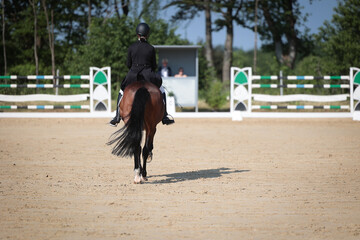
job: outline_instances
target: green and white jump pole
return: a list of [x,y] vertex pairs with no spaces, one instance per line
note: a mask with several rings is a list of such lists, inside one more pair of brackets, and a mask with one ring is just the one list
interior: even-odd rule
[[[109,117],[111,114],[111,67],[106,67],[100,68],[94,67],[90,67],[89,71],[89,75],[66,75],[62,76],[42,75],[14,76],[16,75],[4,76],[0,76],[0,80],[10,81],[10,83],[5,83],[0,82],[0,88],[89,88],[89,94],[58,95],[50,94],[9,95],[5,94],[0,94],[0,102],[29,102],[38,101],[61,102],[76,102],[89,100],[89,105],[32,105],[24,106],[8,105],[2,104],[0,107],[0,111],[3,109],[14,110],[14,112],[0,112],[0,118],[3,117]],[[42,84],[17,84],[12,81],[21,80],[49,80],[56,79],[64,81],[67,80],[72,81],[74,80],[85,81],[88,83],[82,83]],[[46,110],[55,109],[86,109],[90,112],[16,112],[16,109]]]
[[[243,68],[231,67],[230,105],[230,110],[233,120],[242,120],[243,117],[264,118],[352,118],[355,120],[360,120],[360,68],[351,67],[349,75],[341,76],[287,76],[283,77],[277,76],[261,76],[252,74],[252,68],[248,67]],[[258,94],[254,94],[252,90],[256,88],[294,88],[303,89],[301,94],[278,95]],[[263,80],[274,81],[281,79],[291,81],[316,80],[322,79],[330,81],[347,81],[347,83],[335,84],[301,84],[297,83],[293,84],[262,84],[257,82]],[[322,95],[306,94],[306,89],[312,88],[339,89],[349,89],[349,93],[343,94]],[[340,105],[274,105],[271,103],[288,102],[294,101],[322,102],[344,102]],[[311,112],[295,112],[283,111],[287,109],[290,110],[314,110]],[[265,102],[268,105],[254,105],[252,101]],[[282,112],[275,112],[270,110],[283,109]],[[264,112],[252,111],[262,109],[269,111]],[[315,111],[319,109],[327,110],[325,112]],[[335,112],[339,109],[344,110],[341,112]]]

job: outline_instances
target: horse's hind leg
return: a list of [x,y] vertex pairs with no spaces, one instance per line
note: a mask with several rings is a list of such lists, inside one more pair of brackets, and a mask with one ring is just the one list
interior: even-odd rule
[[149,154],[149,152],[146,146],[144,146],[143,149],[143,167],[141,173],[141,177],[143,181],[147,181],[148,180],[146,176],[147,176],[146,165],[146,160]]
[[146,175],[147,177],[146,164],[146,159],[147,159],[149,155],[149,151],[147,146],[146,145],[145,143],[145,147],[144,145],[142,153],[143,159],[143,163],[142,174],[141,172],[143,179],[146,181],[147,180]]
[[149,155],[149,149],[147,144],[148,140],[148,138],[146,138],[145,144],[143,148],[142,154],[143,160],[143,166],[141,174],[142,174],[143,180],[147,180],[146,176],[147,176],[146,166],[148,157]]
[[148,157],[150,156],[152,158],[153,143],[153,139],[156,131],[156,129],[148,133],[146,133],[146,137],[145,144],[143,148],[142,156],[143,158],[143,163],[142,176],[145,181],[147,180],[146,176],[147,176],[146,166]]
[[140,157],[141,153],[141,146],[139,146],[134,153],[134,166],[135,164],[134,171],[135,174],[134,179],[134,183],[137,184],[138,184],[142,182],[142,179],[140,175],[142,169],[141,168],[141,161]]

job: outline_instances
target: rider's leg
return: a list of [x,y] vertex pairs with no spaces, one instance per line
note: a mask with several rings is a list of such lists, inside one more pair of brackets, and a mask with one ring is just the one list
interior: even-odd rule
[[164,117],[163,115],[162,123],[168,125],[173,124],[175,121],[172,119],[171,119],[168,117],[166,101],[166,94],[164,89],[162,85],[160,88],[160,90],[162,94],[165,106]]
[[109,122],[109,126],[110,125],[114,127],[116,127],[119,122],[120,122],[121,118],[119,111],[119,105],[123,95],[123,91],[120,89],[117,100],[117,104],[116,113],[115,117]]

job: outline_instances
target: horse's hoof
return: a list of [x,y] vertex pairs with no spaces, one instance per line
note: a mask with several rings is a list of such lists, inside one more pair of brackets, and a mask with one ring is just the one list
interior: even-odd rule
[[134,180],[134,184],[141,184],[143,182],[142,177],[136,177]]
[[141,181],[144,182],[148,181],[148,178],[146,177],[141,176]]

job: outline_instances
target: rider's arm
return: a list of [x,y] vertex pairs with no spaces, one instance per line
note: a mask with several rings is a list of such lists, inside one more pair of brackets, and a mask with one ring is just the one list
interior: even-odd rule
[[127,61],[127,67],[130,69],[132,65],[131,49],[131,48],[130,46],[128,50]]
[[155,49],[154,47],[152,50],[152,59],[151,68],[155,73],[157,70],[156,55]]

